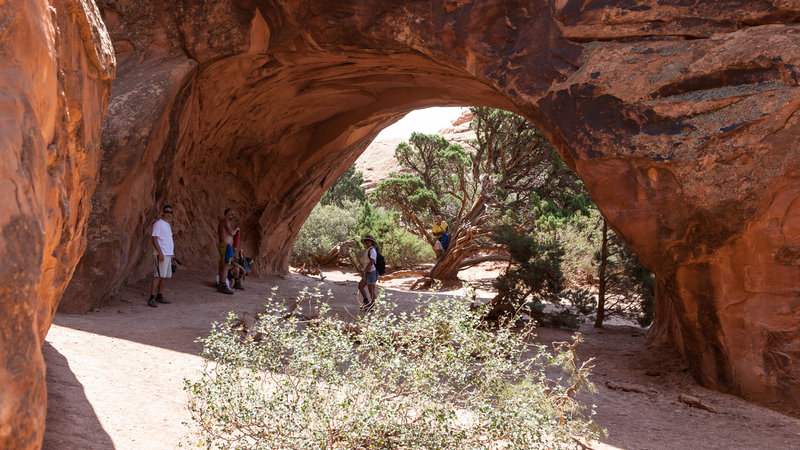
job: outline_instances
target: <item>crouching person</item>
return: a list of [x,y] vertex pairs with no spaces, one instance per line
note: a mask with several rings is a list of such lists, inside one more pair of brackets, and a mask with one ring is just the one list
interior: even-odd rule
[[230,268],[228,271],[228,279],[232,281],[232,285],[233,289],[244,290],[242,283],[245,277],[248,273],[249,263],[242,253],[241,249],[239,249],[235,252],[239,255],[230,262]]

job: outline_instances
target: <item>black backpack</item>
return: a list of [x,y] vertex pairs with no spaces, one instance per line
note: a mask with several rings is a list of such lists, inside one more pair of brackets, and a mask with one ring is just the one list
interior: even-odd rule
[[385,260],[382,254],[376,250],[377,255],[375,263],[376,269],[379,275],[383,275],[385,272]]

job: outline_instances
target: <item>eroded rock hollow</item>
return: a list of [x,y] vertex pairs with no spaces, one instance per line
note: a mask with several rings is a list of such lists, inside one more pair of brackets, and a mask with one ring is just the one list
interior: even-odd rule
[[[488,105],[518,112],[540,125],[567,163],[580,174],[601,211],[658,278],[656,322],[649,333],[651,342],[678,346],[701,384],[800,414],[800,158],[795,141],[799,131],[800,6],[797,2],[733,0],[713,2],[552,0],[479,2],[471,0],[392,1],[215,0],[211,1],[99,0],[98,4],[114,45],[118,66],[102,134],[102,155],[72,163],[86,175],[67,190],[81,206],[48,214],[40,205],[33,214],[23,202],[6,221],[17,239],[34,229],[43,271],[27,274],[28,308],[5,322],[28,329],[27,355],[37,354],[50,317],[33,311],[51,311],[73,269],[75,273],[59,306],[66,311],[87,311],[125,282],[141,279],[147,271],[149,226],[163,203],[174,205],[177,250],[186,264],[214,272],[215,222],[227,206],[238,209],[243,220],[243,245],[255,255],[261,272],[285,272],[289,248],[299,228],[326,188],[353,162],[378,131],[411,110],[432,105]],[[97,107],[82,105],[85,131],[61,136],[79,149],[94,148],[110,64],[83,64],[76,75],[94,80],[64,89],[68,96],[87,96]],[[42,175],[55,124],[45,124],[40,145],[12,145],[2,153],[10,168],[29,160],[18,151],[27,147]],[[38,206],[51,197],[23,176],[17,183]],[[20,97],[58,104],[58,95],[41,95],[22,85],[14,90]],[[59,21],[76,14],[75,1],[54,4]],[[29,137],[27,125],[19,118],[8,133]],[[82,33],[84,51],[97,47],[97,35]],[[2,307],[10,310],[17,294],[4,290]],[[45,115],[55,121],[68,116],[52,105]],[[55,57],[46,55],[30,64],[53,67]],[[37,377],[43,390],[41,362],[24,374]],[[59,285],[45,269],[61,263]],[[26,20],[48,22],[50,16],[25,12]],[[24,266],[28,253],[7,246]],[[4,371],[0,384],[14,383],[14,374]],[[2,45],[25,40],[28,36],[4,37]],[[13,198],[14,189],[6,185],[3,198]],[[58,289],[40,293],[36,288],[47,284]],[[4,362],[14,359],[3,343]],[[96,180],[88,221],[88,199]],[[42,396],[27,399],[36,406]]]

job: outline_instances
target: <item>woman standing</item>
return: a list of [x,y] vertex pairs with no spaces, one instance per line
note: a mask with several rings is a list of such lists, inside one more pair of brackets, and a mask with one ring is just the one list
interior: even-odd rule
[[[377,251],[375,238],[371,235],[367,234],[361,241],[365,245],[366,250],[362,259],[362,278],[358,285],[359,290],[362,296],[362,307],[369,311],[374,306],[375,298],[375,287],[378,278],[378,274],[376,265],[377,255]],[[364,288],[367,287],[369,292],[369,298]]]

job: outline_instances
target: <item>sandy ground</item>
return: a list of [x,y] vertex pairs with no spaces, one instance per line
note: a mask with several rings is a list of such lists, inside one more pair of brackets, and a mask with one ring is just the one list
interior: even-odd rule
[[[261,309],[276,284],[282,297],[294,297],[303,287],[318,285],[320,279],[293,275],[246,281],[246,290],[231,297],[216,293],[206,274],[181,271],[164,292],[173,303],[155,308],[147,307],[147,286],[142,284],[125,288],[109,305],[87,315],[57,314],[43,350],[47,365],[48,407],[44,449],[169,449],[193,443],[184,422],[190,422],[183,385],[184,378],[197,378],[203,363],[196,338],[207,334],[212,321],[223,319],[228,311],[255,313]],[[683,362],[669,350],[649,348],[644,344],[644,330],[634,327],[616,326],[597,331],[587,325],[581,329],[586,342],[578,349],[582,358],[596,357],[593,379],[599,393],[582,395],[581,400],[596,405],[596,422],[607,431],[607,436],[592,448],[669,449],[673,448],[724,449],[800,449],[800,420],[744,401],[736,397],[701,388],[692,381]],[[358,314],[355,292],[355,275],[328,271],[322,288],[334,292],[334,312],[344,316]],[[418,294],[406,291],[410,278],[383,284],[400,309],[411,309]],[[677,401],[680,393],[696,396],[718,409],[718,414],[693,408]],[[571,333],[563,330],[540,328],[538,332],[541,341],[568,340]],[[606,382],[635,384],[645,389],[646,394],[608,389]],[[464,276],[471,281],[484,281],[494,273],[478,268]]]

